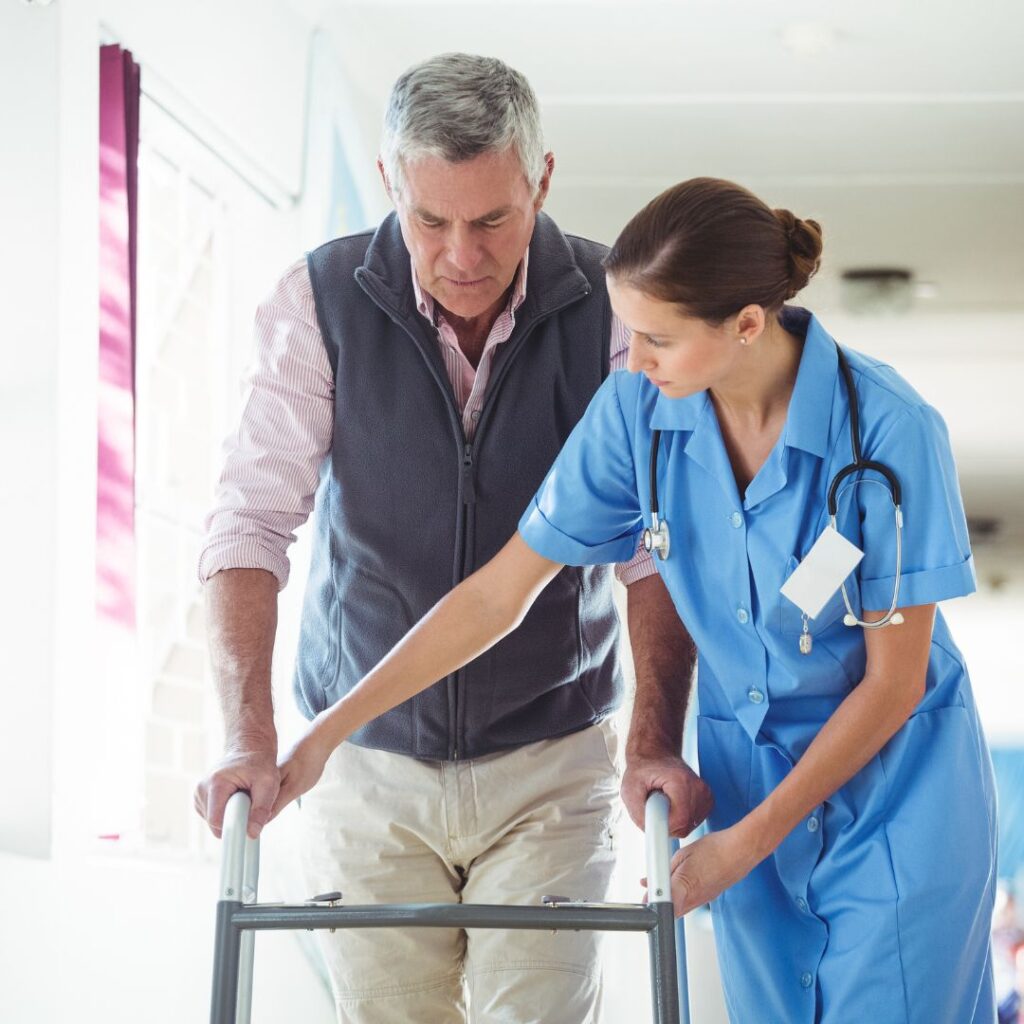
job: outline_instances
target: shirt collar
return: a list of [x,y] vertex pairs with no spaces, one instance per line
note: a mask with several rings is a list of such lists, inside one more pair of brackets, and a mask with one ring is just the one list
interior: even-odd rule
[[[814,315],[801,307],[784,307],[781,317],[783,326],[792,333],[804,337],[804,346],[786,420],[784,442],[785,446],[798,448],[822,458],[827,452],[833,401],[838,369],[838,361],[835,343]],[[709,413],[711,405],[708,393],[704,391],[684,398],[670,398],[660,393],[655,403],[650,422],[651,429],[660,430],[697,431],[701,422]]]
[[798,448],[822,459],[828,450],[832,411],[838,371],[838,359],[836,343],[812,313],[800,307],[788,307],[783,310],[782,324],[791,333],[804,336],[804,345],[797,378],[791,398],[785,426],[784,443],[787,447]]
[[[433,297],[422,289],[415,267],[410,259],[412,280],[417,311],[436,326],[437,307]],[[525,300],[526,296],[526,285],[529,256],[528,248],[517,270],[514,280],[511,298],[507,309],[513,314],[518,310]]]

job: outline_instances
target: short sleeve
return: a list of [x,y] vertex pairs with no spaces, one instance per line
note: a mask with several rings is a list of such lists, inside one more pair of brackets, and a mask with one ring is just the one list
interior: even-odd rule
[[[945,423],[937,412],[926,404],[908,407],[868,457],[886,464],[898,477],[902,492],[902,571],[897,605],[903,607],[933,603],[971,593],[976,589],[976,578],[958,479]],[[861,487],[864,516],[862,528],[864,557],[859,568],[862,606],[880,611],[889,608],[895,583],[896,551],[896,527],[893,506],[881,487]]]
[[519,523],[519,532],[529,546],[543,556],[565,564],[581,565],[623,562],[634,557],[642,523],[630,440],[618,397],[617,379],[625,375],[612,373],[596,393],[585,414],[575,428]]

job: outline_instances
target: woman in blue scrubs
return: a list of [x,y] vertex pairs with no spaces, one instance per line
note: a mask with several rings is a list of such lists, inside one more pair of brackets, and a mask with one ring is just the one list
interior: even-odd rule
[[[809,311],[787,305],[817,269],[822,248],[819,225],[770,208],[738,185],[697,178],[666,191],[632,219],[606,260],[612,306],[631,331],[629,371],[610,375],[566,445],[505,549],[443,600],[346,699],[322,714],[283,763],[278,808],[314,784],[332,748],[357,727],[478,655],[513,627],[560,566],[628,560],[651,517],[649,469],[654,431],[661,431],[656,475],[660,512],[672,529],[669,556],[656,564],[698,649],[698,750],[701,772],[716,799],[708,834],[679,851],[673,865],[673,896],[678,914],[710,901],[728,1010],[734,1022],[985,1024],[995,1019],[989,936],[995,881],[995,805],[990,763],[965,664],[935,603],[974,591],[973,561],[947,432],[939,415],[887,365],[845,349],[855,385],[864,456],[891,467],[902,485],[901,623],[872,630],[846,626],[839,588],[811,620],[779,590],[828,525],[826,497],[831,479],[851,461],[850,406],[833,340]],[[893,502],[878,473],[862,472],[863,481],[840,496],[838,530],[865,553],[846,585],[861,619],[878,621],[891,605],[897,556]]]

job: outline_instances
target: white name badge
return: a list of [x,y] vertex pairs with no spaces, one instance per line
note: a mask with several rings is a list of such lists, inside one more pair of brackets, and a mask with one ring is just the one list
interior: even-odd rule
[[780,593],[800,608],[802,612],[810,618],[814,618],[834,594],[863,557],[864,552],[828,525],[805,557],[780,589]]

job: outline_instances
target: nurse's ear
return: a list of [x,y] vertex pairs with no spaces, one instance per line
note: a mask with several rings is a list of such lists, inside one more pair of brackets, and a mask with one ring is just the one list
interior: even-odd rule
[[756,304],[750,304],[742,309],[734,316],[733,333],[741,345],[748,345],[755,343],[764,333],[766,321],[764,308]]

